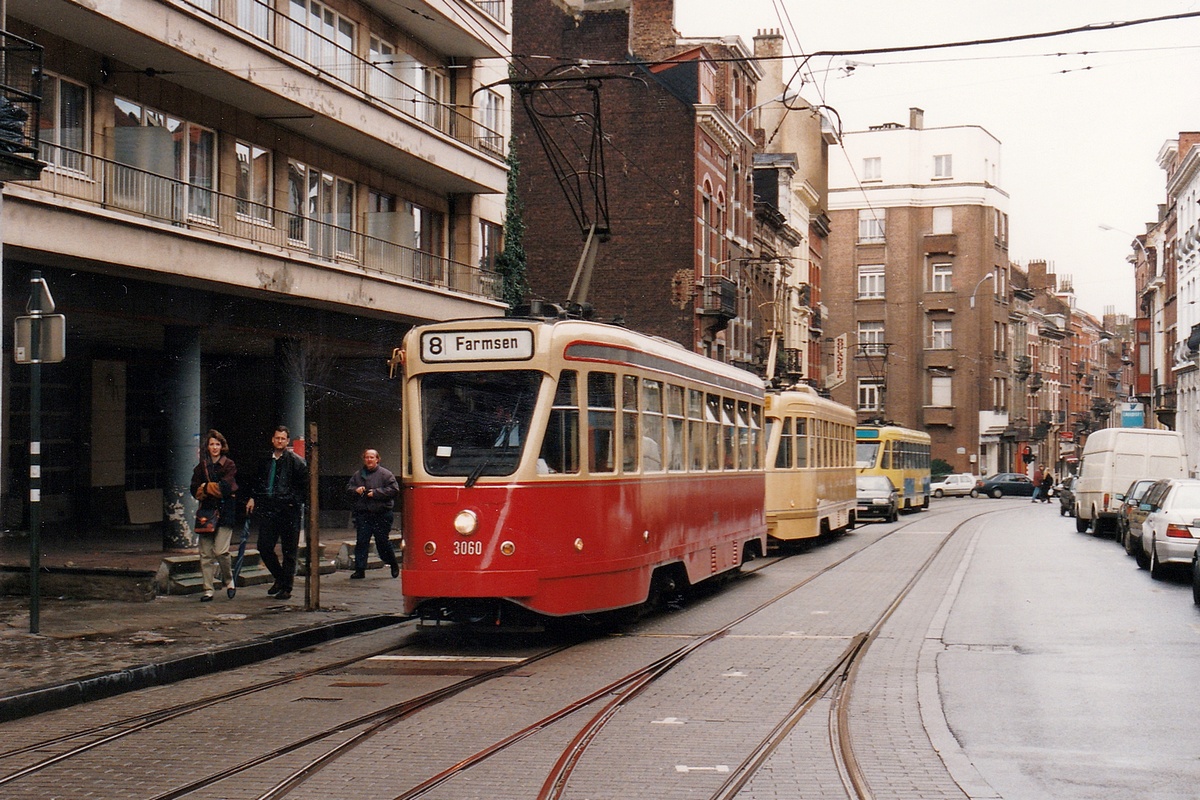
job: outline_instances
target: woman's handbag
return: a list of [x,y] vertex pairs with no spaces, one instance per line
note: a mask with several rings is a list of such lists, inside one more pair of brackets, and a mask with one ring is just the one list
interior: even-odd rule
[[194,533],[215,533],[219,524],[220,513],[218,508],[210,508],[212,509],[201,508],[197,513],[194,526]]

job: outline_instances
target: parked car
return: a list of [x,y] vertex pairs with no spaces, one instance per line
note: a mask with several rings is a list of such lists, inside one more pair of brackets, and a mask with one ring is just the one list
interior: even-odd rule
[[1060,505],[1060,516],[1072,516],[1074,513],[1074,498],[1073,487],[1075,479],[1074,476],[1067,475],[1059,484],[1054,487],[1054,495],[1058,498]]
[[969,473],[949,474],[931,485],[931,492],[934,497],[952,496],[961,497],[968,496],[976,483],[977,477]]
[[1017,473],[998,473],[992,476],[979,479],[970,493],[971,497],[986,496],[994,498],[1000,498],[1006,496],[1022,496],[1029,497],[1033,495],[1035,486],[1031,478],[1023,474]]
[[1200,516],[1200,479],[1167,479],[1155,483],[1147,492],[1139,507],[1148,512],[1141,526],[1140,545],[1136,553],[1139,566],[1150,570],[1151,578],[1163,578],[1165,566],[1172,564],[1190,565],[1196,550],[1198,529],[1195,524]]
[[1118,510],[1116,539],[1124,547],[1127,554],[1134,555],[1136,546],[1140,537],[1141,526],[1147,512],[1140,508],[1142,502],[1150,488],[1157,482],[1152,479],[1141,479],[1133,482],[1123,493],[1116,496],[1120,502],[1120,506]]
[[890,522],[894,522],[898,519],[899,509],[899,493],[888,477],[880,475],[860,475],[856,477],[857,491],[857,519],[863,519],[869,517],[881,517]]
[[1193,600],[1195,605],[1200,605],[1200,561],[1197,560],[1200,555],[1200,551],[1193,554],[1192,565],[1192,584]]

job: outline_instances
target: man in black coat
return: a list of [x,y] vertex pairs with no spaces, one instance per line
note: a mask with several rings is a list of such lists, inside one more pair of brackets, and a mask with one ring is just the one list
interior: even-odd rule
[[350,577],[354,579],[364,579],[370,543],[373,538],[380,557],[391,569],[392,578],[399,577],[400,567],[389,538],[394,519],[393,507],[399,492],[398,482],[393,473],[381,466],[378,451],[368,448],[363,454],[363,467],[352,475],[346,488],[353,501],[353,518],[356,530],[355,568]]
[[[296,571],[302,508],[308,493],[309,472],[305,461],[288,449],[290,431],[285,425],[278,425],[272,435],[272,453],[262,462],[251,496],[247,502],[247,514],[258,511],[259,529],[257,545],[262,561],[275,579],[267,593],[281,600],[290,599]],[[277,543],[283,559],[277,556],[275,550]]]

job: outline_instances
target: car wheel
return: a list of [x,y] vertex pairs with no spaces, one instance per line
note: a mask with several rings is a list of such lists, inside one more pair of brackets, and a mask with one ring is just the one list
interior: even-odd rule
[[1137,564],[1140,569],[1146,569],[1150,563],[1149,558],[1142,545],[1141,541],[1139,540],[1136,545],[1135,557]]
[[973,488],[970,492],[970,497],[973,498],[978,498],[979,494],[978,490]]
[[938,489],[934,491],[933,496],[937,498],[941,498],[945,495],[944,494],[943,490],[939,489]]
[[887,519],[887,521],[893,523],[898,521],[899,517],[899,513],[898,508],[894,508],[891,513]]
[[1131,529],[1126,528],[1122,543],[1127,555],[1132,556],[1135,554],[1135,546],[1138,545],[1138,540],[1134,538]]
[[1151,544],[1151,548],[1149,556],[1149,570],[1151,578],[1157,580],[1162,580],[1164,576],[1164,568],[1157,555],[1156,541],[1152,540]]
[[1192,591],[1194,604],[1200,605],[1200,562],[1194,555],[1192,565]]
[[1090,520],[1085,519],[1081,517],[1076,517],[1076,528],[1077,532],[1084,533],[1089,529],[1090,525]]
[[1003,497],[1003,491],[999,488],[995,488],[991,491],[990,496],[995,499],[999,499]]

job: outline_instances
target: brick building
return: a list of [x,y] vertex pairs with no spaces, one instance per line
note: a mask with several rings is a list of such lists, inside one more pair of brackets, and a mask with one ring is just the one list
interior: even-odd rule
[[[517,78],[579,75],[598,79],[610,235],[598,252],[588,299],[598,320],[619,318],[632,328],[664,337],[721,360],[749,366],[756,358],[757,336],[750,321],[753,292],[746,268],[754,247],[753,159],[754,145],[748,114],[761,73],[751,60],[713,61],[722,58],[745,59],[751,55],[738,37],[693,39],[681,37],[674,27],[674,0],[515,0],[513,11],[513,52],[606,62],[583,70],[546,67],[554,61],[516,59]],[[513,122],[526,234],[531,296],[558,302],[566,298],[584,244],[583,229],[571,210],[526,113],[518,110]],[[575,160],[574,169],[584,171],[597,165],[578,138],[591,132],[589,88],[581,87],[573,94],[566,89],[534,100],[558,111],[569,123],[549,122],[547,132]]]
[[829,199],[831,230],[824,274],[824,300],[830,311],[824,332],[828,338],[845,334],[852,344],[847,383],[833,389],[832,398],[858,409],[860,420],[883,419],[931,433],[934,457],[947,461],[955,471],[994,472],[1012,463],[1013,442],[1002,437],[1009,425],[1009,284],[1007,195],[1000,187],[1000,142],[979,126],[924,128],[922,111],[912,108],[908,125],[888,124],[842,135],[848,158],[831,160]]

